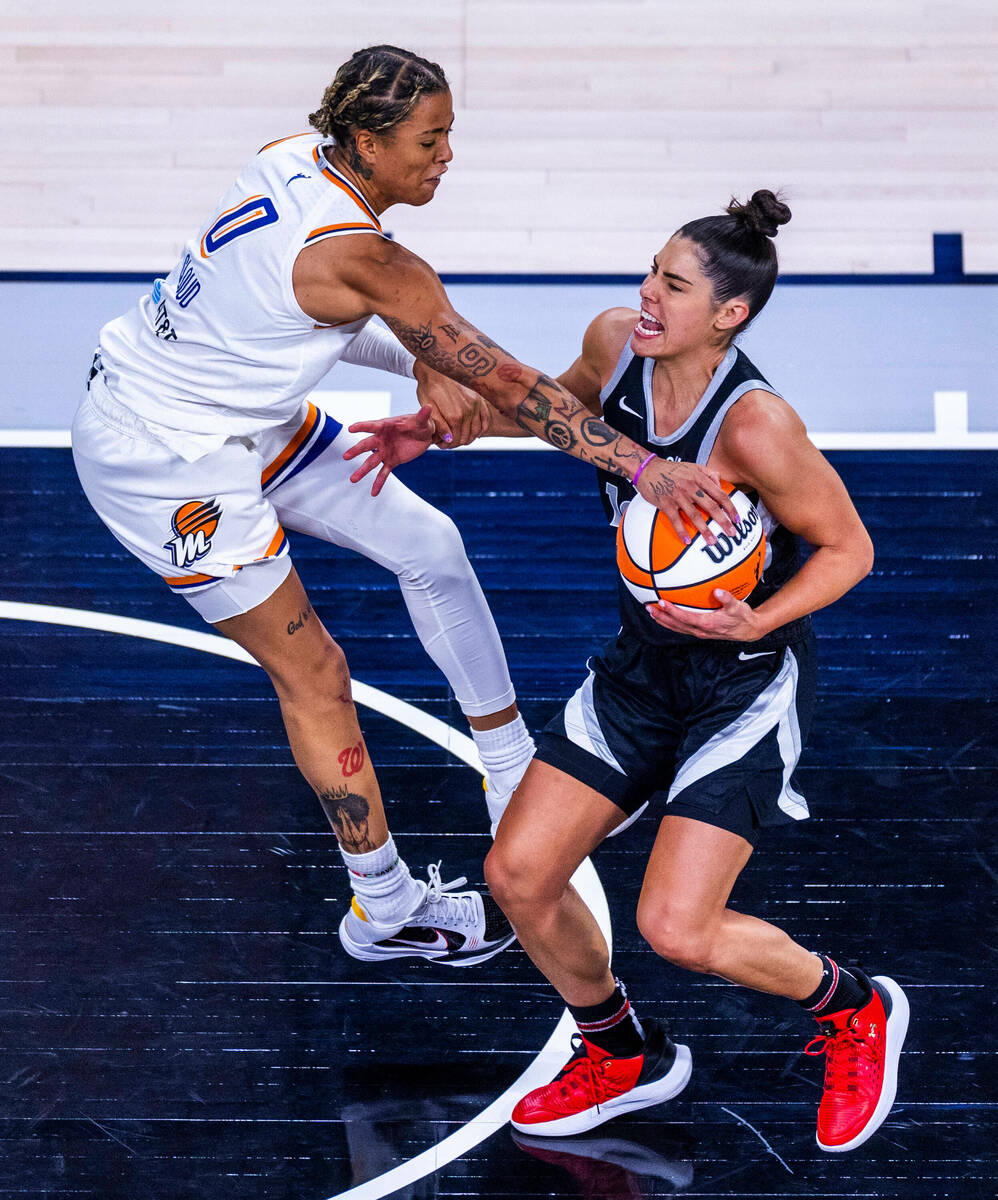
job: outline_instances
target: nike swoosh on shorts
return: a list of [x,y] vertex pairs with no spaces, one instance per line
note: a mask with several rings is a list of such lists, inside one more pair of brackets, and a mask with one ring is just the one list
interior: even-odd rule
[[760,657],[772,655],[776,651],[771,651],[767,652],[759,652],[751,653],[739,652],[738,657],[739,661],[746,661]]

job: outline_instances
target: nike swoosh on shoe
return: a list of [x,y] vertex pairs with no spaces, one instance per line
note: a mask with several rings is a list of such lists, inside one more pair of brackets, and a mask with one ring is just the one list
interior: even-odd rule
[[[393,946],[408,947],[431,952],[441,951],[448,952],[463,945],[463,939],[453,945],[444,933],[435,929],[418,930],[414,929],[408,930],[404,929],[397,934],[380,942],[383,946]],[[424,936],[424,933],[434,935],[430,937]]]

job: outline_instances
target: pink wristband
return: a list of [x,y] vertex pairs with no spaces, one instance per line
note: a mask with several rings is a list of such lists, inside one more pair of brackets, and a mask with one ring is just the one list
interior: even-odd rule
[[657,456],[653,451],[642,462],[639,466],[634,476],[631,481],[633,487],[635,486],[642,472],[649,463],[654,460]]

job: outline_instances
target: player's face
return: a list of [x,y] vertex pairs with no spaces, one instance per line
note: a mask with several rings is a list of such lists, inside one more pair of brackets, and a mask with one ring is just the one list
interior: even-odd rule
[[715,346],[725,341],[714,324],[719,310],[714,301],[712,287],[701,268],[695,245],[687,239],[674,236],[655,257],[640,290],[641,314],[632,334],[630,345],[636,356],[661,358]]
[[454,118],[452,98],[449,90],[422,98],[405,121],[394,127],[387,136],[378,137],[372,182],[388,204],[401,203],[420,206],[432,199],[452,157],[449,137]]

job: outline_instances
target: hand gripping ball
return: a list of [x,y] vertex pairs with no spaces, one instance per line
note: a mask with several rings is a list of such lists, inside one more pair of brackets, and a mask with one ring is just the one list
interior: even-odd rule
[[663,599],[687,610],[703,612],[721,607],[712,592],[719,587],[744,601],[756,586],[762,574],[765,548],[765,537],[760,516],[749,498],[732,484],[721,480],[721,485],[730,496],[739,514],[739,522],[734,535],[726,534],[714,519],[707,525],[717,538],[715,545],[708,545],[697,529],[683,516],[682,521],[691,540],[688,546],[680,539],[667,516],[638,494],[626,505],[617,534],[617,560],[620,573],[629,591],[643,604]]

